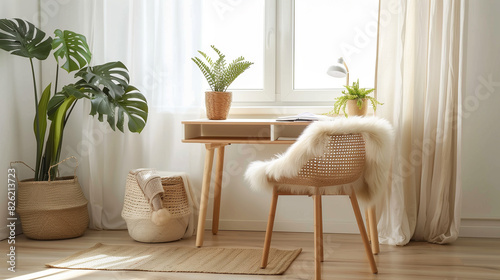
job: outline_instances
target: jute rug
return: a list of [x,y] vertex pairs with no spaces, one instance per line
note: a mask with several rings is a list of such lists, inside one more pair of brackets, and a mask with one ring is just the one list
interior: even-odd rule
[[262,249],[218,248],[206,247],[202,248],[186,247],[168,247],[160,245],[138,245],[132,246],[97,244],[92,247],[60,260],[46,264],[47,267],[77,269],[108,270],[130,270],[172,272],[188,272],[234,274],[249,274],[270,275],[283,274],[293,261],[300,253],[302,249],[290,250],[280,250],[271,248],[267,269],[260,269]]

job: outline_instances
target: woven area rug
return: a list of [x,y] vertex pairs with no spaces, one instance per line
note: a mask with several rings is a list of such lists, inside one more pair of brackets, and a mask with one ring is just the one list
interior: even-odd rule
[[98,243],[92,247],[60,260],[46,264],[47,267],[77,269],[108,270],[136,270],[145,271],[178,272],[216,273],[227,274],[245,274],[272,275],[283,274],[293,261],[300,253],[302,249],[290,250],[278,250],[271,247],[267,269],[259,269],[261,259],[262,249],[218,248],[170,247],[159,245],[138,245],[134,246],[112,245]]

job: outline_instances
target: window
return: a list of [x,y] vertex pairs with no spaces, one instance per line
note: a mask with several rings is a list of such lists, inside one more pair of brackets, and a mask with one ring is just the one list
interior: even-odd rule
[[378,0],[254,0],[250,1],[236,0],[204,0],[203,17],[203,46],[215,45],[231,59],[241,55],[256,63],[230,86],[233,93],[233,102],[238,105],[325,105],[324,101],[332,102],[334,98],[340,95],[347,80],[331,77],[326,74],[327,68],[336,62],[339,57],[344,57],[350,71],[350,84],[359,78],[361,87],[374,87],[378,11]]

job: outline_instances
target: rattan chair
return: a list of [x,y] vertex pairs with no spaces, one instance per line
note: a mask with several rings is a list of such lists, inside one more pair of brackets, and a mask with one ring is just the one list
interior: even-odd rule
[[[367,196],[366,192],[370,187],[366,180],[373,177],[366,174],[367,160],[367,150],[375,154],[368,156],[369,168],[373,169],[379,163],[385,167],[375,172],[379,178],[387,175],[384,171],[388,160],[385,156],[381,157],[382,162],[374,162],[373,158],[380,157],[379,152],[386,153],[392,138],[390,124],[378,121],[380,132],[372,129],[366,133],[350,133],[348,132],[364,131],[362,127],[358,129],[347,129],[347,133],[341,133],[343,127],[348,127],[350,121],[341,121],[336,127],[334,121],[330,124],[312,124],[308,132],[303,134],[293,146],[283,155],[271,161],[263,162],[258,161],[251,164],[245,175],[255,189],[258,183],[272,185],[272,198],[261,265],[264,269],[267,265],[278,198],[281,195],[308,195],[313,197],[314,203],[315,280],[321,279],[321,264],[323,256],[322,195],[348,195],[350,199],[372,273],[376,274],[378,272],[360,210],[356,194],[357,191],[361,193],[364,200],[373,199],[380,196],[374,193]],[[374,149],[373,143],[366,149],[366,138],[374,143],[378,148]],[[317,145],[322,154],[318,155],[314,150]],[[300,166],[290,161],[303,162]],[[295,174],[292,176],[285,176],[288,174]],[[267,182],[262,182],[263,177]],[[310,156],[316,153],[315,157]]]

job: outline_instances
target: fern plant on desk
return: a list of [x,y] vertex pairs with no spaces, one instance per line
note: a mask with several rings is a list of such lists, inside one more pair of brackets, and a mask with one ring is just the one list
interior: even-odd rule
[[218,58],[215,60],[202,51],[198,51],[206,61],[206,63],[197,57],[193,57],[192,59],[199,68],[206,79],[212,91],[205,92],[205,100],[208,119],[215,120],[222,120],[226,119],[231,105],[232,97],[232,93],[227,91],[228,87],[233,83],[235,79],[251,66],[254,62],[245,61],[243,56],[238,57],[226,66],[225,55],[213,45],[210,47],[217,53]]

